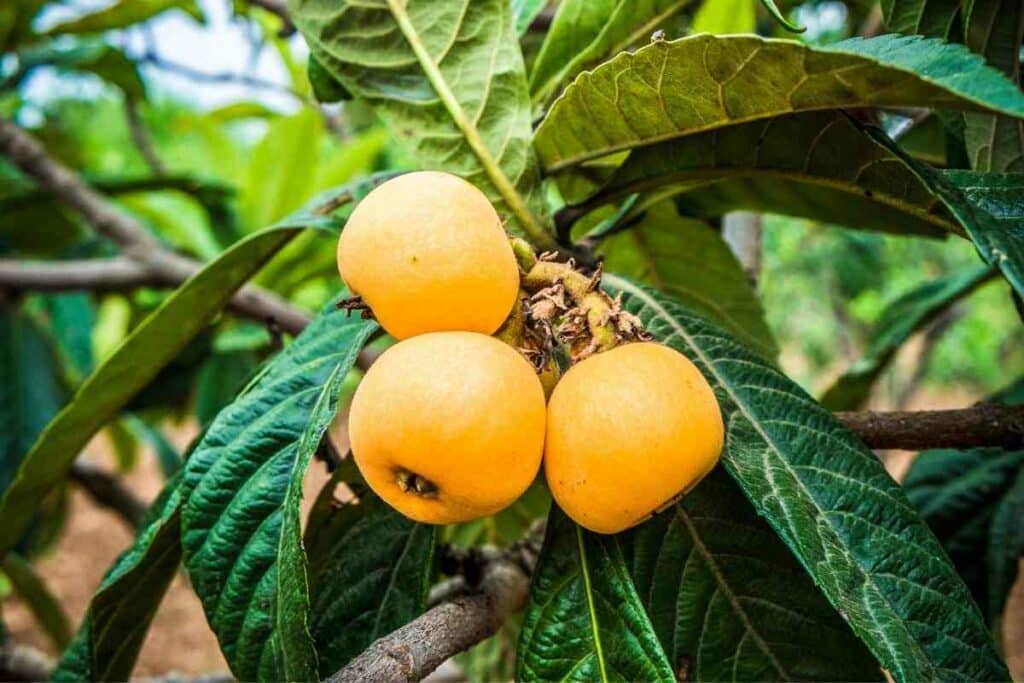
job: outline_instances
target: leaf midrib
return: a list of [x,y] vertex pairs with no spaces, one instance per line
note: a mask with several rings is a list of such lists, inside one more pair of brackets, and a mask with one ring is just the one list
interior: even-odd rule
[[[408,13],[399,0],[387,0],[390,11],[428,79],[443,104],[478,159],[485,172],[528,236],[536,246],[550,248],[556,245],[549,233],[539,224],[521,196],[500,167],[483,140],[478,130],[470,121],[441,71],[438,63],[430,55]],[[500,18],[504,19],[507,12],[500,12]],[[467,6],[473,0],[464,0]],[[480,104],[486,106],[486,101]]]
[[768,658],[782,680],[789,681],[794,680],[769,647],[767,642],[757,630],[729,584],[722,573],[714,557],[707,547],[685,509],[677,502],[675,508],[679,518],[687,528],[695,547],[701,556],[718,586],[719,590],[726,598],[735,613],[757,646]]
[[[811,494],[804,483],[791,468],[789,462],[783,457],[779,448],[764,430],[759,421],[754,420],[748,410],[746,405],[735,392],[730,383],[726,382],[710,359],[688,333],[658,301],[631,283],[611,275],[605,275],[608,280],[614,281],[616,287],[626,290],[643,301],[661,316],[689,346],[728,395],[747,422],[755,429],[767,446],[774,452],[794,483],[800,488],[817,513],[818,519],[823,520],[836,538],[842,538],[835,528],[830,518]],[[902,619],[893,607],[889,599],[871,578],[871,574],[867,572],[855,560],[850,562],[864,577],[892,614],[896,616],[892,623],[902,624]],[[909,634],[908,640],[916,653],[919,662],[923,662],[932,676],[938,678],[931,660],[922,649],[917,639]],[[888,643],[888,639],[880,628],[879,636]],[[844,555],[850,556],[845,546],[838,546],[843,548]]]
[[588,609],[588,615],[595,647],[595,655],[598,661],[600,674],[602,683],[607,683],[609,679],[607,674],[597,618],[592,592],[592,588],[587,563],[587,555],[581,529],[578,525],[574,525],[576,533],[581,574],[584,581],[584,588],[587,599]]

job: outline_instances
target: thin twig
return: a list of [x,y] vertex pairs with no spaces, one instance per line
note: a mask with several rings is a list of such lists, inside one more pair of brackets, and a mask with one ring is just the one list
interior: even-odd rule
[[164,176],[168,171],[156,151],[140,111],[138,101],[133,97],[125,96],[124,103],[126,118],[133,143],[147,165],[155,176]]
[[80,486],[94,502],[115,512],[133,529],[139,529],[147,510],[147,505],[140,500],[117,479],[90,462],[80,458],[73,463],[69,473],[70,479]]

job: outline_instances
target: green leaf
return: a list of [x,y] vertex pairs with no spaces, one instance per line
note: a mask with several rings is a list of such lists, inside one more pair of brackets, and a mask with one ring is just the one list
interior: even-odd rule
[[364,486],[350,485],[359,498],[340,505],[333,494],[341,479],[336,475],[325,485],[311,513],[305,539],[309,560],[311,606],[310,629],[316,643],[320,672],[329,673],[339,670],[372,642],[409,622],[424,611],[434,571],[434,553],[437,535],[436,527],[412,522],[386,504]]
[[230,404],[240,390],[244,388],[258,367],[259,359],[255,352],[246,350],[214,353],[204,365],[197,376],[195,404],[195,413],[200,426],[204,427],[212,422],[221,409]]
[[80,17],[56,24],[44,33],[49,36],[95,33],[116,29],[123,29],[147,20],[167,10],[176,9],[181,10],[199,21],[203,21],[203,13],[195,0],[120,0],[112,5]]
[[761,4],[773,19],[789,32],[800,33],[806,31],[806,27],[800,27],[788,21],[779,8],[774,0],[760,0]]
[[925,327],[944,311],[971,293],[995,274],[988,266],[975,265],[966,267],[911,289],[894,300],[883,310],[869,337],[865,354],[824,393],[821,399],[822,406],[834,411],[859,409],[868,398],[875,382],[901,347],[912,335]]
[[556,506],[552,506],[544,541],[534,576],[519,643],[516,680],[531,681],[574,680],[674,681],[675,677],[631,580],[616,537],[592,533],[577,526]]
[[186,568],[231,669],[242,680],[312,680],[317,678],[317,656],[309,629],[309,599],[299,519],[302,480],[310,460],[337,409],[338,390],[364,342],[378,328],[373,322],[351,317],[331,303],[235,402],[220,412],[186,463],[183,485],[182,534]]
[[146,89],[137,65],[121,50],[109,45],[102,40],[88,40],[77,40],[69,44],[64,41],[56,41],[32,46],[18,52],[18,72],[9,79],[16,82],[38,66],[52,66],[58,69],[92,73],[121,89],[130,98],[145,99]]
[[856,681],[882,680],[880,668],[769,526],[757,514],[733,480],[719,467],[679,502],[651,520],[619,537],[638,593],[675,671],[686,674],[681,680],[710,681],[760,681],[785,680]]
[[95,321],[95,310],[90,294],[72,292],[59,294],[48,295],[43,298],[43,304],[50,318],[51,328],[60,354],[76,380],[88,375],[93,370],[93,355],[91,331]]
[[646,210],[639,224],[603,240],[599,250],[607,269],[645,282],[677,298],[701,314],[717,322],[743,343],[763,357],[772,360],[778,352],[773,336],[765,321],[762,306],[742,267],[719,233],[699,221],[681,218],[670,202],[662,202]]
[[181,559],[179,477],[170,480],[150,509],[140,531],[130,547],[120,555],[105,576],[91,602],[79,630],[68,648],[62,655],[52,676],[56,681],[113,681],[128,680],[153,618],[160,603],[178,569]]
[[880,0],[884,24],[889,31],[898,33],[923,35],[931,37],[948,38],[960,10],[961,0]]
[[694,0],[563,0],[558,6],[558,11],[532,70],[530,81],[530,88],[535,103],[542,103],[558,92],[559,87],[581,72],[595,66],[641,41],[646,41],[659,26],[676,14]]
[[354,95],[369,101],[398,137],[413,149],[422,167],[441,168],[462,176],[482,189],[512,224],[542,248],[552,248],[555,242],[543,221],[544,208],[536,159],[531,144],[530,107],[523,65],[508,0],[455,1],[349,0],[290,0],[291,13],[317,60]]
[[999,112],[1018,117],[1024,116],[1024,93],[962,46],[917,37],[881,36],[870,39],[851,39],[825,47],[754,37],[697,35],[675,41],[661,41],[617,57],[577,79],[553,106],[536,133],[536,148],[546,171],[554,172],[617,152],[731,125],[804,111],[853,107],[935,107]]
[[740,33],[754,33],[756,29],[756,6],[754,0],[704,0],[699,9],[694,16],[691,28],[691,33],[735,34]]
[[549,4],[549,0],[511,0],[512,14],[515,24],[517,35],[521,36],[526,33],[530,25],[540,12]]
[[635,149],[599,190],[579,204],[580,211],[636,193],[645,193],[660,198],[676,194],[681,209],[696,216],[720,216],[735,209],[791,215],[853,227],[908,234],[940,235],[964,230],[912,168],[843,112],[824,111],[789,115],[715,130]]
[[[999,69],[1015,83],[1020,84],[1021,76],[1020,54],[1024,32],[1024,4],[1016,0],[964,0],[965,43],[973,51],[984,56],[989,64]],[[1024,121],[1005,117],[981,114],[966,114],[965,119],[965,141],[972,166],[975,170],[993,172],[1024,171]]]
[[306,228],[339,229],[344,219],[330,213],[367,193],[374,180],[369,179],[328,194],[277,225],[255,234],[237,243],[180,287],[132,331],[111,356],[84,381],[69,404],[49,423],[21,464],[15,480],[0,501],[0,515],[5,522],[0,528],[0,558],[10,550],[45,494],[63,479],[73,460],[95,434],[121,411],[122,407],[211,322],[237,289],[298,232]]
[[312,53],[308,58],[307,69],[307,76],[316,100],[323,103],[334,103],[353,99],[351,95],[326,69]]
[[300,207],[311,195],[317,167],[315,161],[323,135],[322,116],[318,110],[307,106],[294,115],[275,120],[253,150],[240,199],[240,209],[243,216],[245,229],[250,231],[270,224]]
[[71,638],[69,622],[57,598],[51,592],[43,580],[35,571],[29,562],[17,554],[11,553],[0,564],[0,569],[11,584],[14,591],[32,614],[44,632],[59,651],[63,649]]
[[624,294],[623,307],[638,316],[655,338],[690,357],[714,387],[727,428],[724,464],[761,516],[767,520],[855,632],[897,681],[966,679],[1003,680],[1009,676],[992,645],[980,613],[943,550],[876,456],[792,381],[730,339],[726,334],[665,296],[610,274],[604,281],[614,291]]
[[31,318],[23,312],[0,309],[0,374],[4,379],[0,384],[0,494],[6,491],[33,442],[60,408],[66,396],[59,380],[59,367],[49,339]]
[[997,625],[1017,571],[1017,562],[1024,552],[1024,539],[1019,529],[1021,517],[1010,517],[1024,508],[1024,451],[1005,451],[995,448],[977,448],[963,451],[940,449],[922,452],[914,461],[904,481],[904,489],[908,498],[941,541],[976,600],[986,611],[990,624]]

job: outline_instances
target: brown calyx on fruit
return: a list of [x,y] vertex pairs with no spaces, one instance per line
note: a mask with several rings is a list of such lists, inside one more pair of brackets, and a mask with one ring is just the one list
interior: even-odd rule
[[554,254],[547,253],[541,255],[523,276],[522,283],[525,290],[531,293],[526,321],[527,336],[532,335],[538,345],[547,352],[557,343],[565,343],[570,349],[571,359],[573,363],[626,342],[650,340],[649,335],[638,318],[622,308],[620,298],[613,299],[599,288],[602,272],[600,264],[589,276],[578,270],[573,261],[557,262]]
[[353,296],[340,300],[337,305],[338,310],[345,310],[349,316],[355,311],[359,311],[361,319],[368,320],[374,319],[373,313],[368,304],[366,304],[362,297],[358,295]]
[[397,469],[395,475],[396,484],[401,491],[414,494],[424,498],[437,498],[439,491],[437,485],[418,474],[402,469]]

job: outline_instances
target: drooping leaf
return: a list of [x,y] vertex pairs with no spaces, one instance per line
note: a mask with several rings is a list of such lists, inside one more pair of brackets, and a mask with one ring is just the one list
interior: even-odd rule
[[948,38],[956,19],[960,12],[960,0],[880,0],[884,23],[888,31],[910,35],[916,34],[931,37]]
[[683,681],[758,681],[781,680],[859,681],[882,680],[879,667],[771,528],[756,513],[733,480],[719,467],[679,502],[653,519],[619,537],[634,583],[669,659]]
[[350,92],[374,105],[399,139],[410,145],[423,167],[444,169],[462,176],[482,189],[516,227],[540,247],[550,248],[555,244],[545,223],[537,163],[531,143],[530,108],[523,63],[508,0],[480,0],[475,2],[376,0],[365,2],[325,0],[290,0],[291,14],[317,59]]
[[23,313],[4,309],[0,313],[0,374],[4,379],[0,384],[0,495],[6,490],[13,480],[20,464],[36,438],[59,409],[64,399],[64,391],[59,382],[59,369],[49,340],[32,319]]
[[521,36],[526,32],[530,25],[540,12],[549,4],[549,0],[511,0],[512,14],[515,24],[517,35]]
[[913,334],[922,329],[948,308],[971,293],[995,274],[988,266],[976,265],[966,267],[913,288],[897,298],[883,310],[871,333],[865,354],[844,373],[821,397],[822,405],[831,410],[857,410],[867,400],[875,382],[901,347]]
[[129,679],[150,624],[161,601],[177,571],[181,560],[179,477],[169,481],[150,509],[137,536],[130,547],[119,556],[105,576],[93,598],[80,627],[69,647],[64,651],[52,676],[56,681],[120,681]]
[[1024,292],[1024,205],[1011,188],[1022,186],[1024,174],[988,174],[965,171],[949,171],[943,174],[925,164],[914,159],[880,130],[868,126],[865,131],[903,161],[944,205],[946,209],[964,229],[984,261],[998,268],[1018,294]]
[[325,674],[339,670],[372,642],[410,621],[425,610],[434,568],[433,559],[437,533],[435,527],[414,523],[396,511],[363,486],[353,486],[359,498],[339,505],[333,495],[340,480],[333,476],[321,493],[311,513],[305,539],[309,560],[311,607],[310,630],[316,643],[320,671]]
[[996,448],[978,448],[962,451],[947,449],[925,451],[918,455],[907,474],[904,485],[907,496],[940,540],[978,603],[985,610],[990,624],[997,624],[1017,571],[1017,563],[1024,550],[1024,542],[1020,530],[1020,517],[1012,518],[1024,508],[1024,489],[1018,482],[1024,478],[1024,451],[1006,451]]
[[670,202],[663,202],[647,209],[640,223],[604,240],[599,249],[607,269],[645,282],[679,299],[695,310],[720,324],[739,340],[765,358],[774,359],[778,352],[772,334],[765,321],[763,309],[742,267],[721,236],[707,225],[698,221],[680,218]]
[[600,63],[639,42],[647,40],[658,27],[694,0],[567,0],[558,4],[558,11],[531,72],[530,88],[534,102],[541,103],[557,93],[560,86],[568,82],[579,73]]
[[534,575],[517,652],[516,681],[578,680],[675,681],[675,676],[634,587],[616,537],[592,533],[577,526],[554,504],[548,519],[544,542]]
[[854,107],[927,107],[989,111],[1024,117],[1024,95],[1008,80],[962,46],[929,39],[888,35],[870,39],[852,39],[824,47],[754,37],[697,35],[674,41],[661,41],[617,57],[577,79],[554,104],[536,133],[536,148],[546,171],[556,172],[587,161],[640,146],[749,121],[812,110]]
[[177,448],[170,443],[159,428],[151,425],[144,420],[134,415],[126,415],[122,420],[125,425],[135,436],[138,441],[146,443],[153,449],[162,473],[167,480],[173,477],[178,471],[183,463],[183,459]]
[[760,0],[760,3],[775,21],[788,31],[795,33],[801,33],[806,31],[806,27],[797,26],[789,21],[784,15],[774,0]]
[[60,603],[28,561],[17,554],[11,553],[0,564],[0,573],[5,576],[22,602],[30,611],[44,632],[58,650],[63,649],[71,638],[71,631],[68,619]]
[[116,29],[122,29],[147,20],[163,12],[174,9],[181,10],[197,20],[203,20],[203,13],[195,0],[119,0],[114,4],[94,12],[54,25],[44,32],[49,36],[95,33]]
[[24,459],[12,484],[0,501],[0,516],[5,521],[0,527],[0,558],[11,548],[45,494],[64,477],[67,468],[93,435],[118,414],[124,405],[196,336],[227,303],[231,295],[283,245],[304,228],[339,229],[345,219],[332,212],[346,207],[370,190],[374,180],[368,179],[328,194],[277,225],[240,241],[190,279],[132,331],[112,355],[83,382],[70,402],[47,426]]
[[364,342],[377,327],[373,322],[350,317],[331,303],[267,368],[240,398],[220,412],[186,463],[183,485],[182,535],[186,568],[231,669],[242,680],[312,680],[317,678],[317,655],[309,629],[309,596],[299,520],[302,478],[326,428],[337,412],[338,389]]
[[[1021,81],[1021,48],[1024,41],[1024,4],[1016,0],[964,0],[965,43],[973,51],[984,56],[989,64],[999,69],[1013,82],[1019,85]],[[989,172],[1024,171],[1024,120],[985,114],[966,114],[964,135],[967,151],[973,170]]]
[[656,339],[689,356],[714,387],[727,427],[724,464],[761,516],[766,519],[855,632],[897,681],[961,679],[1003,680],[1008,673],[993,648],[982,617],[941,546],[872,453],[792,381],[730,339],[725,333],[665,296],[619,277],[606,276],[606,285],[624,295],[623,307],[639,316]]
[[867,133],[865,127],[841,112],[825,111],[788,115],[693,135],[633,150],[626,161],[612,173],[602,187],[580,203],[583,209],[639,192],[660,198],[676,194],[681,208],[696,216],[719,216],[734,210],[750,210],[791,215],[853,227],[908,234],[938,235],[964,231],[943,204],[901,159]]
[[312,53],[308,58],[307,71],[307,76],[316,100],[323,103],[334,103],[352,99],[351,95],[326,69]]

